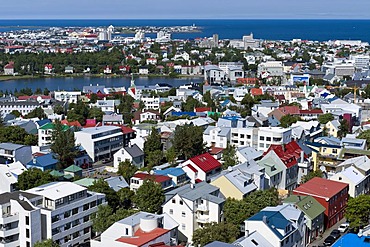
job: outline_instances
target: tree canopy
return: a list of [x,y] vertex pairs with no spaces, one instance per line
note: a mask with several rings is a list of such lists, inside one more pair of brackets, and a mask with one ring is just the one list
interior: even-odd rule
[[50,171],[43,171],[37,168],[31,168],[24,172],[18,176],[18,183],[17,185],[20,190],[26,190],[51,182],[55,181],[55,179],[50,173]]
[[302,176],[301,180],[301,184],[308,182],[310,180],[315,177],[321,177],[319,178],[323,177],[323,173],[319,168],[318,170],[309,172],[307,175]]
[[370,147],[370,130],[366,130],[364,131],[357,136],[356,138],[361,139],[366,139],[366,142],[368,146],[369,149]]
[[226,222],[223,222],[219,223],[215,223],[207,224],[202,228],[200,228],[194,231],[193,238],[193,245],[202,247],[214,241],[219,241],[223,242],[230,243],[234,242],[237,238],[240,232],[239,227],[236,226],[232,224]]
[[348,199],[348,202],[346,210],[345,215],[350,224],[351,227],[358,227],[368,225],[370,218],[370,195],[361,195],[357,197]]
[[295,123],[300,120],[300,117],[299,116],[295,116],[288,114],[286,115],[282,117],[281,116],[280,122],[280,126],[284,128],[290,127],[293,123]]
[[119,163],[118,170],[118,172],[117,173],[122,176],[128,183],[130,180],[130,179],[135,173],[138,169],[135,165],[132,164],[129,160],[125,160],[125,161]]
[[36,118],[43,119],[47,118],[47,116],[44,111],[41,107],[38,107],[36,108],[26,115],[25,118],[29,118],[28,119],[32,118]]
[[160,135],[155,127],[152,127],[151,133],[150,134],[147,138],[144,144],[145,163],[151,167],[158,164],[161,160],[163,156],[162,152],[162,148],[161,139]]
[[48,240],[45,240],[41,242],[36,242],[34,246],[35,247],[58,247],[59,245],[51,239],[46,239]]
[[330,121],[334,120],[334,116],[330,113],[325,113],[327,114],[323,114],[318,117],[318,122],[319,120],[320,124],[325,124],[329,122]]
[[149,179],[145,180],[144,180],[143,184],[139,187],[133,199],[134,204],[142,211],[153,213],[159,212],[161,206],[165,199],[164,193],[162,189],[161,185]]
[[349,125],[347,121],[348,120],[343,119],[341,121],[340,119],[340,124],[338,129],[339,129],[337,133],[338,137],[338,138],[342,138],[346,136],[349,132]]
[[238,159],[236,155],[236,150],[235,146],[228,144],[227,145],[226,149],[224,149],[222,159],[222,169],[226,169],[230,166],[234,166],[238,164]]
[[106,181],[102,179],[97,179],[99,180],[94,181],[92,185],[87,188],[91,191],[92,191],[105,194],[106,196],[106,200],[113,211],[117,211],[116,210],[120,204],[118,195],[117,194],[113,189],[109,187],[109,185]]
[[178,156],[184,159],[188,159],[192,157],[203,153],[205,149],[204,150],[203,135],[203,131],[202,127],[189,125],[186,125],[181,126],[177,125],[174,133],[173,144],[174,149],[177,151]]
[[37,141],[37,136],[30,134],[29,134],[22,128],[18,126],[1,126],[0,129],[0,143],[9,142],[17,144],[28,145],[37,145],[38,139]]

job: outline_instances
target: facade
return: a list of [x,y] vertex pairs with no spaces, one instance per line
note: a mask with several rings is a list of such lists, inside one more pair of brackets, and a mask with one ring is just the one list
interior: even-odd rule
[[27,164],[32,158],[32,153],[31,146],[9,143],[0,143],[0,164],[8,164],[19,161],[23,164]]
[[281,76],[284,74],[283,69],[283,65],[281,61],[269,61],[261,63],[258,66],[258,73],[257,71],[258,77],[260,77],[265,78],[269,76]]
[[291,129],[287,128],[275,127],[259,127],[258,136],[258,146],[257,150],[264,151],[268,149],[272,144],[278,144],[276,145],[286,144],[290,142],[291,140]]
[[118,150],[113,156],[114,158],[113,163],[114,167],[118,168],[120,162],[124,162],[126,160],[130,161],[130,162],[138,168],[140,168],[144,167],[144,152],[135,144],[124,147]]
[[102,126],[100,127],[85,128],[80,131],[75,132],[76,144],[80,144],[84,148],[91,159],[95,162],[102,159],[107,158],[113,158],[113,154],[123,147],[123,134],[120,127],[112,126]]
[[81,92],[79,91],[55,91],[54,94],[54,98],[59,101],[71,103],[77,103],[81,96]]
[[172,180],[169,176],[162,175],[150,174],[143,172],[139,172],[137,173],[131,177],[130,182],[130,189],[133,191],[137,191],[137,189],[139,189],[146,179],[153,179],[153,181],[161,185],[161,186],[163,190],[166,190],[173,187]]
[[177,245],[178,225],[169,215],[165,214],[160,215],[143,212],[139,212],[115,223],[100,235],[100,237],[91,241],[91,247],[101,247],[112,246],[123,247],[164,246],[172,246]]
[[160,107],[160,97],[156,96],[144,95],[142,95],[140,100],[144,103],[145,107],[146,110],[150,110],[148,109],[154,110],[158,110]]
[[[55,124],[53,123],[48,123],[46,124],[45,124],[38,129],[38,146],[47,146],[51,144],[52,142],[52,134],[55,128]],[[67,131],[70,127],[66,125],[62,125],[63,131]]]
[[204,131],[203,136],[204,141],[208,147],[226,148],[228,143],[230,142],[231,128],[227,127],[222,127],[208,126],[206,130]]
[[184,241],[191,242],[193,233],[195,230],[204,226],[204,224],[214,222],[218,223],[223,221],[223,216],[222,211],[225,200],[222,197],[219,189],[205,182],[195,184],[185,185],[170,191],[165,194],[166,198],[162,208],[163,212],[167,214],[177,222],[179,226],[179,241]]
[[[41,225],[41,230],[40,234],[42,239],[52,239],[58,244],[63,247],[71,246],[88,241],[91,237],[91,231],[92,221],[90,220],[91,214],[97,212],[98,206],[105,203],[105,195],[98,193],[88,191],[86,188],[70,182],[54,182],[33,188],[25,192],[41,197],[32,205],[40,209],[42,216],[38,224]],[[36,227],[38,230],[40,227]]]
[[221,163],[208,153],[205,153],[200,155],[193,157],[181,164],[182,168],[186,173],[192,182],[208,181],[212,180],[210,179],[215,176],[221,172]]
[[329,180],[322,178],[315,177],[304,184],[293,190],[293,194],[298,195],[307,196],[311,196],[317,200],[321,205],[325,207],[325,227],[329,228],[334,225],[344,217],[344,213],[347,205],[348,197],[349,185],[345,183]]
[[4,114],[8,114],[12,112],[13,111],[17,111],[24,115],[28,114],[36,108],[41,106],[39,102],[35,101],[19,101],[11,100],[13,101],[0,102],[0,111]]

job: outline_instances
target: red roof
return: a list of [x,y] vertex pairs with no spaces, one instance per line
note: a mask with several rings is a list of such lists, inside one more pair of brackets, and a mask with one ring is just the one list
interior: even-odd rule
[[254,85],[259,82],[259,79],[257,78],[237,78],[237,83],[240,84],[245,84]]
[[195,107],[195,112],[204,112],[211,111],[211,108],[209,107],[197,107],[196,109]]
[[264,94],[263,93],[261,88],[253,88],[250,90],[250,94],[254,96],[260,95]]
[[215,155],[219,153],[223,152],[224,148],[214,147],[212,147],[209,151],[209,152],[211,155]]
[[145,173],[136,173],[133,177],[139,178],[143,180],[148,179],[154,179],[155,182],[160,183],[164,182],[165,181],[171,180],[171,178],[167,176],[161,175],[157,175],[153,174],[153,175]]
[[62,120],[61,122],[63,125],[74,126],[78,127],[82,127],[80,123],[77,121],[73,121],[69,122],[69,121],[65,119],[66,120]]
[[86,128],[87,127],[95,127],[97,123],[96,120],[97,119],[86,119],[86,123],[84,127]]
[[4,69],[13,69],[14,68],[14,64],[8,64],[4,66]]
[[[281,160],[286,166],[288,168],[289,168],[297,164],[298,164],[301,154],[302,149],[300,147],[297,143],[296,141],[292,141],[287,144],[280,145],[274,144],[270,145],[269,149],[263,154],[265,155],[271,151],[274,151]],[[307,158],[307,155],[304,155],[305,158]]]
[[21,100],[28,100],[30,99],[37,100],[38,97],[41,97],[41,99],[51,99],[51,96],[39,95],[32,95],[30,96],[25,95],[21,96],[17,96],[19,97],[16,99]]
[[323,114],[323,111],[320,109],[314,109],[310,110],[301,110],[299,111],[301,115],[302,114]]
[[210,171],[218,168],[221,167],[221,163],[208,153],[204,153],[204,154],[199,155],[192,158],[190,160],[202,170],[205,172],[209,172]]
[[136,132],[136,131],[129,127],[125,126],[121,126],[121,131],[122,129],[123,134],[133,133]]
[[191,165],[189,164],[185,167],[187,167],[192,170],[192,171],[196,173],[198,171]]
[[295,194],[301,194],[314,196],[327,198],[329,199],[336,195],[337,194],[345,188],[349,186],[347,183],[344,183],[317,177],[313,178],[307,182],[301,185],[297,188],[293,190],[294,195]]
[[286,106],[278,108],[279,110],[285,114],[296,115],[294,114],[299,114],[300,112],[300,110],[298,106]]
[[157,228],[149,232],[145,232],[143,231],[139,228],[135,233],[133,237],[121,237],[117,239],[116,240],[116,241],[129,244],[135,246],[142,246],[150,242],[155,240],[165,234],[169,232],[170,230],[165,229],[161,228]]

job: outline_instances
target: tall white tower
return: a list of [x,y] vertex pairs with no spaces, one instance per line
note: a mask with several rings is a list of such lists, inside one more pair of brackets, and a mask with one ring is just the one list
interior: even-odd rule
[[112,35],[114,31],[114,27],[111,25],[110,25],[107,30],[107,38],[108,40],[112,40]]

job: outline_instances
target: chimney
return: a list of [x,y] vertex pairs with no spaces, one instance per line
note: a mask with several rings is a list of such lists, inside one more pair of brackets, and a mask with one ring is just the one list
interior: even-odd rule
[[300,159],[301,159],[300,163],[303,163],[304,161],[304,152],[302,149],[301,152]]
[[36,164],[37,163],[36,158],[33,158],[33,164]]

